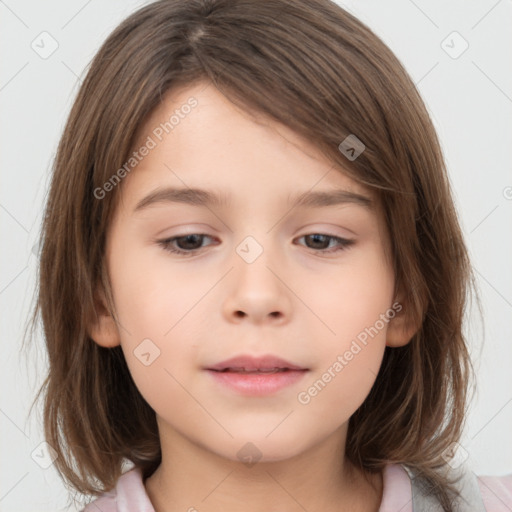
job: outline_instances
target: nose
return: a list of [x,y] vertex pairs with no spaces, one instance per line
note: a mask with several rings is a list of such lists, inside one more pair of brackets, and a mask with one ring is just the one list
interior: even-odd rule
[[258,324],[267,323],[280,324],[289,322],[291,314],[291,293],[290,284],[286,282],[290,278],[281,274],[279,269],[283,266],[276,263],[276,258],[270,258],[269,251],[264,250],[262,254],[251,264],[236,256],[235,267],[229,276],[229,283],[223,306],[223,313],[228,321],[238,323],[243,321]]

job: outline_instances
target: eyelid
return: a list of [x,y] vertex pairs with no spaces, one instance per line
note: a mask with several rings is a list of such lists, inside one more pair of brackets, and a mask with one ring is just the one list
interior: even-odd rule
[[[305,234],[319,233],[324,234],[335,237],[345,238],[350,237],[356,237],[359,235],[354,231],[345,226],[343,226],[337,223],[329,222],[314,222],[303,226],[300,231],[305,230]],[[346,237],[342,234],[335,234],[335,232],[341,232],[339,231],[347,233]]]

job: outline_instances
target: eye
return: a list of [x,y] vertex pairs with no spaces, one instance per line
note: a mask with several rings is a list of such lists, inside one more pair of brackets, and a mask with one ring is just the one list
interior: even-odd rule
[[[346,249],[355,243],[356,240],[346,239],[332,235],[317,233],[301,236],[299,239],[303,238],[311,242],[313,246],[311,247],[306,244],[309,248],[313,249],[318,252],[328,254],[338,252]],[[330,242],[333,242],[338,245],[332,246]],[[331,246],[327,251],[326,249],[331,245]]]
[[197,249],[203,247],[201,242],[206,238],[212,238],[204,234],[194,234],[196,233],[178,236],[159,241],[157,243],[169,252],[186,256],[190,256],[197,252]]
[[[197,253],[204,246],[202,242],[206,239],[212,239],[212,237],[204,234],[195,233],[168,238],[157,242],[164,250],[168,252],[185,256],[191,256]],[[355,243],[355,240],[347,239],[331,235],[318,233],[313,233],[298,238],[298,240],[303,239],[307,240],[306,246],[318,253],[329,254],[344,250]],[[307,244],[312,242],[312,246]]]

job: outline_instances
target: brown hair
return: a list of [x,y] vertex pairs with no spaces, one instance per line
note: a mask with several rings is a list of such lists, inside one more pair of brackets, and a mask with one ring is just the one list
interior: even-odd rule
[[[407,291],[404,313],[419,329],[406,346],[386,349],[381,369],[368,397],[350,419],[346,449],[350,462],[370,473],[380,470],[388,463],[401,463],[424,476],[446,510],[451,510],[452,483],[442,469],[447,467],[442,454],[461,436],[466,412],[469,379],[475,378],[462,330],[470,283],[475,284],[454,205],[441,149],[427,110],[409,75],[395,56],[369,28],[330,0],[160,0],[138,10],[116,28],[94,57],[73,106],[58,148],[42,229],[38,297],[31,322],[41,315],[49,361],[49,373],[35,400],[44,392],[44,427],[46,439],[59,455],[55,463],[60,474],[79,492],[95,495],[113,488],[127,460],[141,468],[145,479],[162,461],[155,413],[141,396],[132,379],[120,347],[105,349],[91,340],[86,329],[96,312],[98,286],[105,292],[112,316],[114,312],[104,257],[106,231],[119,198],[120,187],[115,187],[99,201],[93,191],[104,184],[129,158],[139,126],[162,100],[162,95],[176,87],[202,81],[210,83],[238,106],[268,115],[306,137],[350,177],[379,194],[389,232],[397,288]],[[353,162],[340,152],[338,145],[352,133],[367,147]]]

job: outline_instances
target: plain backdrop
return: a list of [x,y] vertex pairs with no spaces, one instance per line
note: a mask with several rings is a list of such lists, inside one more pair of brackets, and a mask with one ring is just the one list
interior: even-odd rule
[[[466,240],[478,280],[484,311],[484,326],[480,321],[476,308],[469,312],[466,330],[478,378],[478,391],[468,417],[462,444],[477,475],[512,473],[512,241],[512,67],[510,57],[512,45],[512,2],[508,0],[459,0],[455,1],[397,0],[389,1],[363,0],[339,2],[381,36],[405,65],[428,106],[442,144]],[[37,260],[35,247],[54,154],[66,119],[86,67],[101,44],[119,22],[146,2],[119,0],[50,0],[43,2],[16,0],[0,1],[0,35],[1,63],[0,74],[1,142],[0,223],[2,248],[0,269],[1,347],[0,454],[0,512],[40,512],[64,510],[68,494],[54,467],[47,462],[39,410],[28,416],[28,409],[44,377],[47,364],[40,335],[29,358],[21,350],[22,335],[32,303]]]

